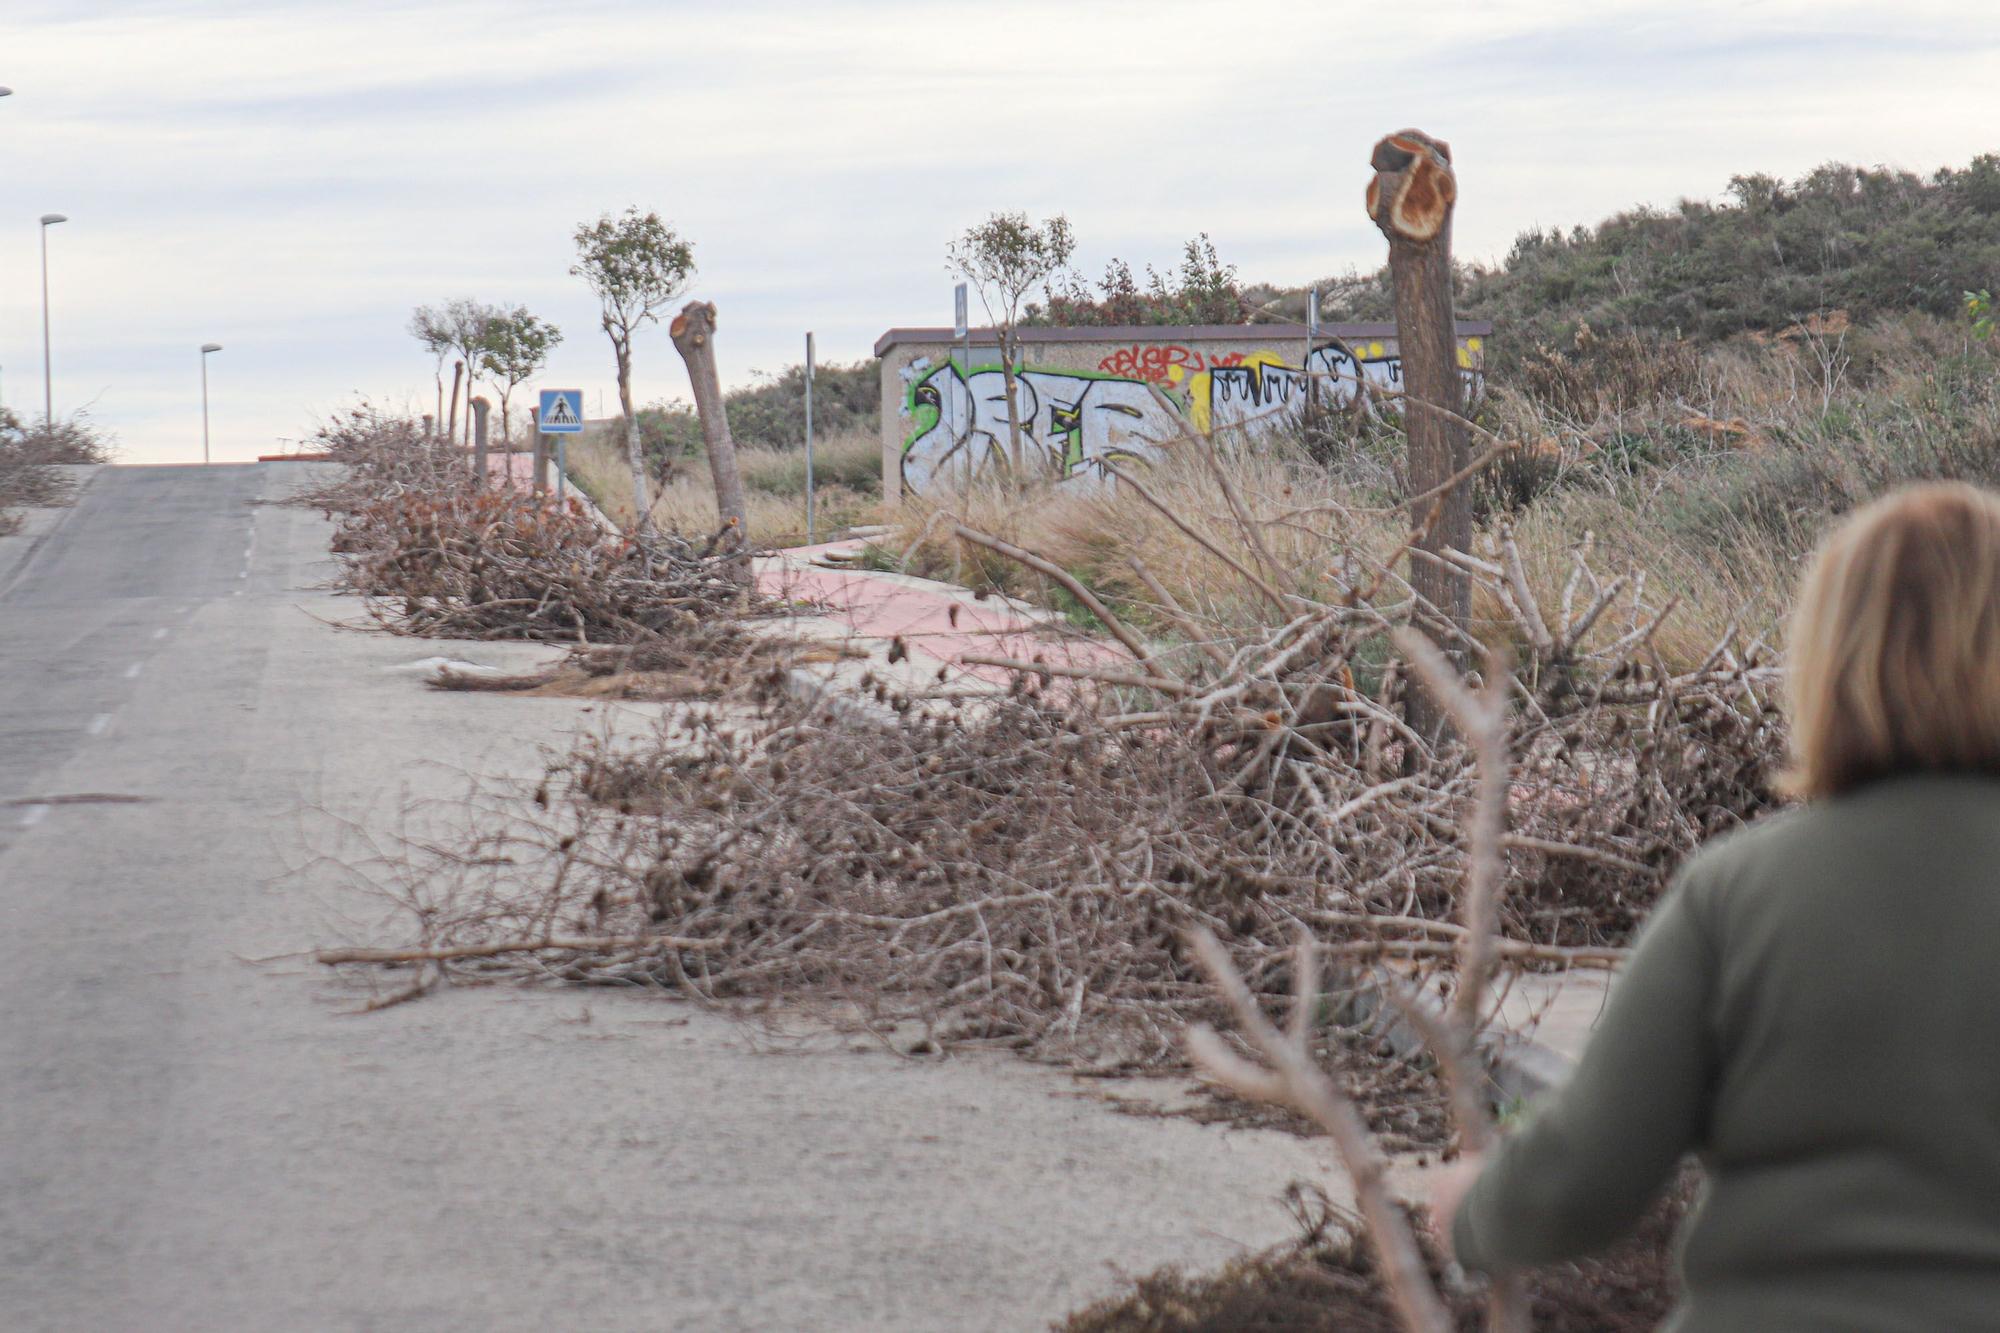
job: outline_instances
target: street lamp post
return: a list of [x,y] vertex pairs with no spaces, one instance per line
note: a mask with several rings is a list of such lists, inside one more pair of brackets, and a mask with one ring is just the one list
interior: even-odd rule
[[50,342],[49,298],[47,247],[47,227],[68,221],[67,216],[57,213],[49,213],[41,216],[41,245],[45,379],[45,427],[53,429],[52,404],[52,380]]
[[201,345],[201,363],[204,457],[204,466],[208,465],[210,461],[209,412],[208,379],[206,365],[208,355],[223,349],[219,344],[209,343]]

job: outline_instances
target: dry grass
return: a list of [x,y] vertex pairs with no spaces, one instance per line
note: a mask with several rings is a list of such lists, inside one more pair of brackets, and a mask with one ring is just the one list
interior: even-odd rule
[[[879,438],[869,432],[850,432],[815,442],[816,535],[821,541],[847,527],[881,522]],[[803,451],[745,447],[738,454],[745,485],[750,541],[762,545],[797,545],[806,539],[806,517]],[[571,475],[613,521],[629,528],[634,518],[630,473],[620,443],[611,436],[593,432],[574,439],[568,452]],[[652,513],[656,527],[684,533],[711,533],[720,523],[705,460],[696,457],[677,460],[672,476],[663,487],[657,481]]]
[[[1643,590],[1629,612],[1639,617],[1673,602],[1678,610],[1653,641],[1671,669],[1699,662],[1734,626],[1749,641],[1778,644],[1793,582],[1812,545],[1838,515],[1901,482],[1946,477],[2000,485],[2000,368],[1992,353],[1938,322],[1911,317],[1829,339],[1799,338],[1675,353],[1671,374],[1632,363],[1648,353],[1639,339],[1602,339],[1515,385],[1497,384],[1481,414],[1498,436],[1519,444],[1481,478],[1481,526],[1473,554],[1490,559],[1501,519],[1512,525],[1532,581],[1559,587],[1580,547]],[[1064,594],[1013,563],[969,552],[950,538],[943,511],[1049,558],[1150,631],[1232,641],[1270,622],[1271,600],[1135,491],[993,488],[904,507],[881,558],[913,572],[971,581],[1072,609]],[[1381,559],[1398,548],[1407,526],[1396,506],[1400,439],[1391,425],[1340,442],[1274,440],[1251,454],[1223,450],[1220,463],[1290,591],[1317,597],[1351,562]],[[1142,474],[1144,486],[1194,532],[1236,550],[1227,496],[1197,450],[1187,449]],[[1505,610],[1488,599],[1474,607],[1480,634],[1505,633]],[[1136,558],[1199,628],[1177,622],[1132,563]]]

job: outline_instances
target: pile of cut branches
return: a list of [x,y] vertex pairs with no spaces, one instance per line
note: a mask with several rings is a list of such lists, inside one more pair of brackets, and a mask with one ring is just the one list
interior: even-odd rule
[[464,450],[448,437],[433,431],[427,432],[420,423],[362,402],[319,426],[307,444],[303,455],[316,461],[343,465],[343,470],[325,476],[293,495],[291,503],[324,511],[331,517],[345,517],[375,501],[404,494],[441,495],[470,490],[473,478]]
[[[502,921],[534,920],[566,933],[636,939],[652,932],[710,942],[697,958],[659,951],[563,958],[564,975],[667,984],[705,995],[841,999],[880,1022],[921,1021],[942,1036],[1000,1041],[1093,1060],[1177,1065],[1184,1024],[1214,1015],[1212,994],[1184,952],[1189,927],[1213,930],[1255,985],[1281,987],[1293,934],[1304,926],[1343,964],[1392,962],[1412,973],[1448,964],[1466,935],[1456,909],[1471,857],[1460,827],[1478,795],[1476,754],[1451,734],[1419,736],[1402,719],[1411,674],[1395,632],[1412,622],[1432,628],[1459,663],[1478,659],[1479,639],[1420,602],[1396,562],[1354,554],[1340,596],[1316,599],[1289,587],[1239,500],[1244,541],[1219,561],[1270,600],[1273,625],[1230,641],[1146,642],[1060,569],[960,524],[958,539],[1003,552],[1071,588],[1133,659],[1110,667],[985,657],[1016,672],[1011,694],[968,702],[902,697],[876,681],[874,721],[772,694],[760,716],[685,715],[647,745],[583,748],[551,768],[531,828],[509,827],[508,864],[538,867],[449,909],[411,901],[426,946],[454,948],[503,939]],[[1704,838],[1768,808],[1781,741],[1767,647],[1728,637],[1689,671],[1669,673],[1649,645],[1674,606],[1648,603],[1642,576],[1598,573],[1586,540],[1562,589],[1533,589],[1504,527],[1484,553],[1453,553],[1497,617],[1473,628],[1516,649],[1502,743],[1512,759],[1502,852],[1514,891],[1500,908],[1498,953],[1514,968],[1611,967],[1673,870]],[[407,582],[406,551],[435,563],[446,543],[426,533],[361,561]],[[421,618],[466,600],[430,597],[402,614]],[[489,964],[454,955],[439,971]],[[510,951],[505,967],[545,965]],[[1165,596],[1162,615],[1188,620]]]
[[351,513],[337,536],[348,586],[368,598],[372,616],[395,633],[468,639],[506,638],[578,643],[633,642],[692,629],[708,616],[732,611],[744,596],[735,561],[716,555],[714,541],[699,545],[675,534],[612,537],[581,512],[514,491],[475,490],[438,495],[412,492],[376,500]]
[[332,547],[342,558],[342,582],[367,599],[370,613],[381,627],[400,634],[471,639],[523,639],[580,644],[637,643],[689,632],[709,618],[744,605],[744,554],[731,532],[699,542],[672,533],[625,536],[607,532],[580,507],[503,486],[478,486],[462,449],[419,426],[363,405],[323,428],[315,440],[325,460],[346,465],[344,472],[295,498],[339,519]]
[[7,511],[17,508],[61,506],[70,503],[74,485],[51,465],[78,462],[102,462],[108,455],[108,444],[81,420],[34,428],[23,427],[7,409],[0,407],[0,536],[19,527],[20,517]]
[[[833,1001],[879,1025],[920,1022],[939,1039],[995,1041],[1101,1065],[1178,1066],[1184,1025],[1216,1016],[1214,995],[1184,950],[1190,927],[1214,931],[1257,987],[1282,989],[1294,933],[1309,927],[1328,956],[1353,967],[1391,961],[1416,976],[1450,962],[1466,933],[1456,908],[1471,856],[1460,826],[1477,799],[1479,769],[1467,745],[1411,735],[1399,714],[1408,673],[1379,604],[1312,605],[1275,630],[1184,673],[1159,653],[1116,671],[1025,662],[1009,695],[951,702],[901,696],[872,680],[874,722],[772,692],[758,716],[728,711],[682,715],[645,743],[589,744],[555,763],[540,785],[533,819],[507,825],[481,853],[521,872],[441,903],[438,876],[411,876],[408,906],[428,948],[519,940],[519,921],[564,934],[642,939],[653,933],[708,942],[697,956],[660,950],[441,960],[441,970],[558,968],[568,978],[669,985],[704,996]],[[1517,678],[1503,741],[1517,759],[1510,783],[1503,868],[1518,890],[1500,907],[1498,954],[1513,968],[1611,967],[1670,873],[1704,836],[1764,809],[1781,741],[1768,699],[1769,671],[1730,645],[1697,670],[1670,676],[1631,656],[1652,617],[1624,605],[1615,624],[1594,595]],[[1059,686],[1064,671],[1101,677],[1083,691]]]

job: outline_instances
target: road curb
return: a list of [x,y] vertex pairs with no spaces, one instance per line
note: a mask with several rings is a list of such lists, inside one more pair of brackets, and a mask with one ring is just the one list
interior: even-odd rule
[[[1350,974],[1353,990],[1348,1006],[1353,1019],[1385,1040],[1398,1056],[1408,1059],[1431,1057],[1430,1047],[1400,1006],[1419,1008],[1435,1025],[1449,1023],[1446,1007],[1433,993],[1381,968]],[[1567,1081],[1575,1062],[1555,1049],[1524,1035],[1490,1026],[1477,1037],[1475,1047],[1491,1079],[1494,1099],[1501,1104],[1531,1101]]]

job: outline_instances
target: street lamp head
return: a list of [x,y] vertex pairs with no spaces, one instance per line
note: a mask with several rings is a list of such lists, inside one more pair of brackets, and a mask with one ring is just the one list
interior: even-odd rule
[[223,350],[220,344],[208,343],[202,345],[200,350],[204,354],[216,352]]
[[68,221],[67,216],[57,213],[49,213],[41,216],[40,222],[43,227]]
[[0,86],[0,97],[4,97],[12,95],[13,90],[10,87]]

